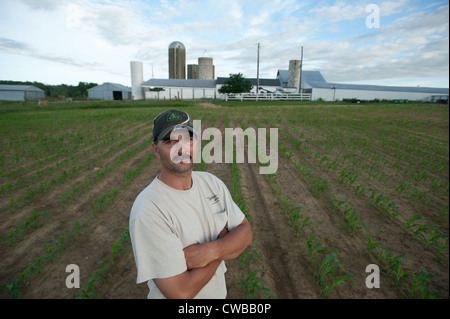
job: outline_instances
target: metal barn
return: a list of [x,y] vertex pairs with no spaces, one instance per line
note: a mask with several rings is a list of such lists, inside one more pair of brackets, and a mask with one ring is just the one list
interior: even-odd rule
[[[398,99],[424,101],[432,101],[433,96],[448,96],[449,92],[448,88],[412,87],[372,85],[333,83],[327,82],[319,71],[302,71],[302,92],[311,94],[311,100],[317,100],[321,99],[325,101],[341,101],[345,99],[366,100],[384,100],[394,100]],[[288,70],[278,70],[277,77],[283,87],[287,87],[288,79]]]
[[36,100],[45,99],[45,91],[32,85],[5,85],[1,84],[0,87],[0,100],[23,101]]
[[92,88],[88,89],[88,96],[90,99],[113,100],[131,100],[131,88],[120,84],[107,82]]
[[341,84],[337,83],[315,83],[311,82],[305,85],[305,89],[309,87],[312,92],[312,100],[316,100],[321,99],[325,101],[341,101],[346,99],[365,100],[396,100],[400,99],[414,101],[431,101],[431,96],[436,94],[449,95],[449,89],[443,88],[415,87],[384,86],[376,85]]

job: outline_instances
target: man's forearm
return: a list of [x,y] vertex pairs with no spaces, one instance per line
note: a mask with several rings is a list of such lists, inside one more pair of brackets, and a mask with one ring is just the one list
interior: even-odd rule
[[250,224],[245,218],[242,223],[229,232],[225,228],[219,235],[218,239],[208,243],[192,245],[185,248],[185,254],[188,270],[181,274],[167,279],[154,279],[155,283],[167,298],[192,298],[209,282],[219,266],[221,261],[235,258],[239,256],[245,248],[251,244],[252,238],[252,234]]
[[246,218],[242,223],[229,232],[228,232],[226,228],[222,231],[217,240],[201,244],[190,245],[184,249],[188,269],[200,268],[205,266],[214,261],[217,261],[233,259],[239,256],[245,248],[251,244],[252,240],[252,234],[250,224]]
[[158,288],[159,288],[166,298],[171,299],[190,299],[196,296],[203,287],[209,282],[219,266],[221,261],[217,260],[210,263],[205,267],[188,270],[181,274],[170,278],[162,279],[153,279]]
[[217,260],[212,262],[206,266],[202,268],[197,268],[190,270],[186,271],[186,279],[185,284],[183,289],[185,294],[183,298],[190,299],[196,296],[198,293],[211,279],[215,273],[221,261]]
[[243,223],[242,223],[236,227],[225,236],[215,241],[217,254],[215,258],[219,260],[228,260],[236,258],[251,244],[252,240],[252,235],[250,223],[245,219]]

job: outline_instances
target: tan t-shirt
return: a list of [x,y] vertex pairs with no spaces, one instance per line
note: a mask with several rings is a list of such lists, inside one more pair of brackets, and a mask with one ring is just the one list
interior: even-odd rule
[[[147,298],[165,298],[153,281],[154,278],[168,278],[185,272],[187,268],[183,249],[189,245],[203,243],[216,240],[220,232],[226,225],[230,231],[241,223],[245,216],[233,200],[225,184],[219,179],[210,173],[193,171],[192,176],[193,186],[188,190],[180,190],[172,188],[157,178],[138,195],[132,207],[130,217],[130,233],[137,270],[137,283],[147,282],[150,290]],[[227,269],[223,260],[213,277],[195,297],[209,299],[226,297],[225,273]]]

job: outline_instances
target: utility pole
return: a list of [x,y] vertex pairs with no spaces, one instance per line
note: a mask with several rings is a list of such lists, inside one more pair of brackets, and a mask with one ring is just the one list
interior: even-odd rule
[[256,44],[258,45],[257,56],[257,87],[256,92],[258,95],[259,91],[259,57],[260,47],[260,43]]
[[301,54],[300,71],[299,88],[299,92],[302,100],[302,72],[303,56],[303,46],[301,46]]

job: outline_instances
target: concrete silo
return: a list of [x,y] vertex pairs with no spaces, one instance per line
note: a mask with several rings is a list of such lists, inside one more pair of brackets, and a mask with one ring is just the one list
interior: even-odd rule
[[130,64],[131,70],[131,82],[132,92],[131,92],[133,101],[134,100],[143,100],[144,98],[144,93],[143,89],[141,85],[143,82],[143,66],[142,62],[134,61],[133,60]]
[[288,81],[288,88],[295,88],[297,93],[299,92],[300,80],[301,60],[290,60],[289,64]]
[[214,78],[214,70],[213,59],[208,57],[201,57],[199,58],[198,59],[198,79],[207,80],[213,80]]
[[175,41],[170,44],[168,49],[169,61],[169,79],[186,79],[186,52],[185,47],[180,41]]
[[198,67],[200,67],[196,64],[190,64],[187,66],[188,74],[188,79],[197,79],[199,78],[198,71]]

